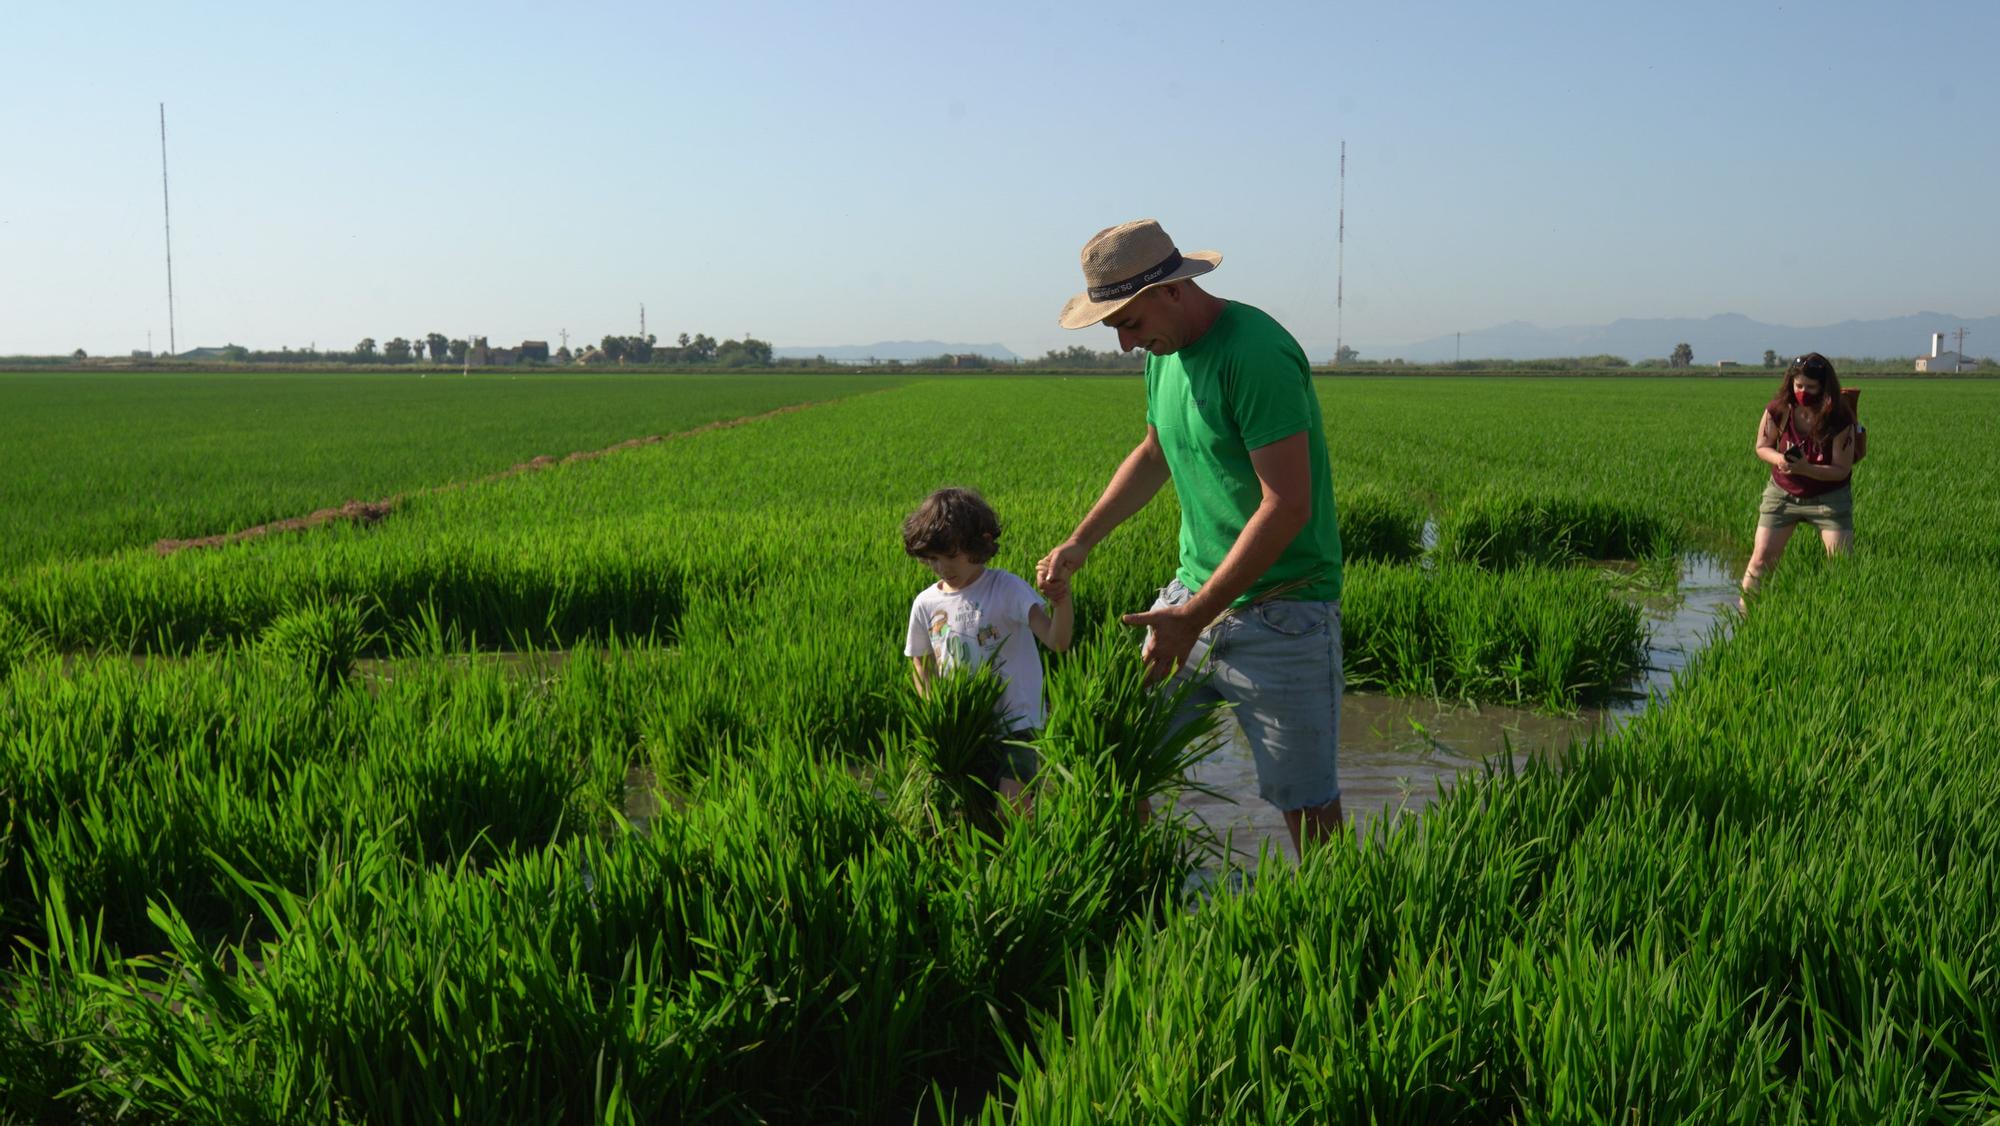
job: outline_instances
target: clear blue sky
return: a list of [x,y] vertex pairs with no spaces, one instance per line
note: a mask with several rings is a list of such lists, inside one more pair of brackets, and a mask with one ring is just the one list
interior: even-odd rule
[[1026,355],[1077,342],[1112,347],[1108,330],[1064,333],[1055,313],[1081,283],[1075,253],[1096,229],[1135,216],[1158,216],[1183,247],[1224,252],[1210,289],[1267,307],[1309,344],[1331,349],[1334,311],[1338,142],[1348,143],[1345,339],[1371,356],[1428,336],[1520,319],[1550,325],[1731,312],[1797,326],[1932,310],[1971,316],[2000,314],[1996,50],[2000,3],[1736,3],[856,4],[14,4],[6,17],[10,95],[0,104],[0,354],[166,347],[157,103],[167,103],[178,344],[349,347],[362,337],[486,334],[496,343],[635,332],[642,301],[653,333],[753,334],[782,346],[920,339],[1002,343]]

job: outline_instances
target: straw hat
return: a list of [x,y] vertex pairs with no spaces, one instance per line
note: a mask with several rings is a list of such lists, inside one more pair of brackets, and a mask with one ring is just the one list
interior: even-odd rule
[[1207,273],[1219,265],[1223,255],[1212,250],[1181,254],[1156,220],[1144,218],[1102,230],[1086,243],[1080,255],[1087,291],[1068,300],[1058,317],[1063,328],[1076,329],[1093,325],[1112,315],[1146,289]]

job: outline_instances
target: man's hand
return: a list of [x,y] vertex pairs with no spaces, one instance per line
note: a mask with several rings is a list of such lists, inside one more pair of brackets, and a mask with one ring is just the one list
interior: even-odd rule
[[1206,624],[1196,620],[1188,613],[1188,603],[1121,616],[1122,622],[1129,626],[1145,627],[1149,630],[1142,654],[1150,681],[1158,681],[1172,675],[1187,659]]
[[1071,584],[1069,579],[1045,579],[1038,568],[1036,588],[1043,598],[1052,605],[1067,601],[1071,593]]
[[1038,590],[1047,598],[1057,598],[1057,591],[1067,594],[1069,577],[1082,568],[1089,554],[1089,549],[1072,540],[1056,547],[1038,562],[1036,568],[1036,581]]

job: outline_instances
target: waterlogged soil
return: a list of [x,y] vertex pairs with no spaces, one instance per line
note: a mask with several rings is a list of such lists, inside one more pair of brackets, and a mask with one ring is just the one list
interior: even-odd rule
[[[1574,743],[1600,732],[1615,731],[1669,694],[1674,677],[1726,622],[1724,611],[1734,607],[1738,588],[1723,562],[1704,556],[1687,556],[1676,592],[1636,598],[1648,618],[1649,640],[1644,672],[1614,704],[1565,718],[1492,705],[1463,706],[1426,699],[1347,692],[1341,712],[1339,762],[1343,811],[1351,828],[1364,835],[1376,821],[1416,815],[1468,771],[1477,772],[1509,755],[1517,768],[1533,758],[1556,760]],[[1226,741],[1189,776],[1216,794],[1186,791],[1179,805],[1227,843],[1237,862],[1249,864],[1266,846],[1282,856],[1295,857],[1281,814],[1258,796],[1254,763],[1234,724],[1225,721]]]

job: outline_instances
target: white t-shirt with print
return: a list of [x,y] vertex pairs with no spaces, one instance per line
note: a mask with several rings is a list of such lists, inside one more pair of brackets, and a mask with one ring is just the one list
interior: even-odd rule
[[927,587],[913,600],[904,655],[913,658],[932,654],[941,673],[958,668],[975,669],[990,661],[995,662],[995,672],[1008,681],[1001,707],[1008,729],[1040,729],[1045,723],[1042,668],[1029,621],[1030,611],[1044,602],[1028,582],[1002,569],[987,567],[978,579],[959,591],[946,592],[938,582]]

